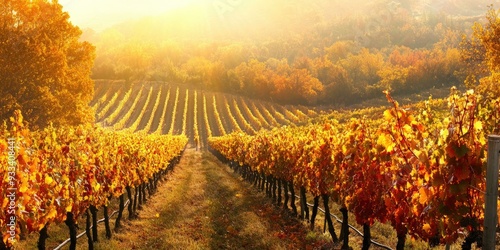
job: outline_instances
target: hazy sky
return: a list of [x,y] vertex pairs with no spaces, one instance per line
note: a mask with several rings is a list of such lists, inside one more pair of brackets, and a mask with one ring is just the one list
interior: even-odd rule
[[149,15],[156,15],[164,13],[170,10],[173,10],[197,1],[199,2],[204,0],[60,0],[59,3],[63,6],[63,10],[69,13],[72,23],[83,29],[88,27],[99,31],[127,19],[136,18]]
[[[224,15],[235,9],[238,10],[246,9],[241,7],[252,2],[258,2],[262,5],[268,6],[270,2],[275,2],[276,0],[265,1],[245,0],[59,0],[59,3],[63,6],[63,10],[68,12],[71,17],[71,21],[82,29],[89,28],[99,31],[112,26],[123,21],[153,15],[159,15],[174,10],[191,5],[203,6],[208,11],[217,14],[223,19]],[[485,5],[493,3],[499,4],[500,0],[419,0],[421,2],[411,8],[424,7],[429,10],[438,12],[446,9],[467,10],[471,6],[480,11],[477,13],[485,13],[487,9]],[[343,6],[352,9],[358,9],[365,5],[369,6],[370,1],[356,0],[328,0],[339,6],[335,10],[341,10]],[[393,3],[397,4],[408,1],[398,0],[386,0],[389,6]],[[311,6],[313,6],[316,1],[311,1]],[[194,18],[199,13],[192,13]],[[243,15],[243,13],[238,12],[238,15]],[[289,0],[280,0],[286,2]]]

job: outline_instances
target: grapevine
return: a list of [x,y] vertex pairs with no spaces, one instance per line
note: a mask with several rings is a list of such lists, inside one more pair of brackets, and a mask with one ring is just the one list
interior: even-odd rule
[[145,126],[141,131],[148,133],[150,132],[153,121],[157,110],[160,103],[162,91],[163,89],[163,85],[162,85],[159,90],[153,107],[151,114]]
[[162,112],[163,110],[161,117],[160,116],[160,121],[157,128],[153,133],[156,134],[161,134],[164,126],[165,124],[165,119],[167,107],[170,96],[170,90],[171,88],[169,87],[166,98],[164,102]]
[[[140,123],[141,122],[144,115],[147,107],[149,103],[153,92],[153,88],[151,87],[150,89],[143,107],[142,110],[139,115],[135,120],[130,127],[126,128],[129,130],[132,132],[133,132],[137,131]],[[153,114],[149,117],[154,117],[154,114]]]
[[117,130],[122,129],[126,126],[126,122],[129,121],[132,114],[142,95],[142,93],[144,89],[144,85],[142,85],[131,106],[126,112],[124,116],[123,116],[117,121],[113,125],[114,128],[117,129]]
[[204,116],[203,114],[205,126],[207,130],[207,136],[210,137],[212,136],[212,131],[209,123],[207,110],[206,97],[206,96],[203,92],[203,110]]
[[218,128],[220,132],[223,136],[224,135],[226,134],[226,130],[225,130],[223,125],[222,122],[221,118],[217,109],[217,105],[215,96],[214,94],[212,100],[213,106],[215,119],[217,123]]
[[[384,111],[379,119],[353,118],[341,124],[335,120],[327,120],[321,123],[292,128],[286,126],[269,131],[263,130],[252,136],[236,133],[209,138],[209,146],[228,160],[234,162],[243,169],[249,168],[253,176],[265,176],[266,181],[274,185],[275,180],[294,183],[294,188],[305,189],[315,197],[323,197],[326,202],[330,198],[355,216],[357,221],[369,236],[369,226],[376,221],[389,222],[397,232],[398,240],[397,248],[402,249],[407,234],[428,241],[430,245],[454,243],[463,231],[469,232],[464,245],[477,241],[476,235],[480,235],[484,218],[483,214],[485,181],[486,135],[498,131],[500,100],[487,100],[470,90],[462,94],[454,89],[447,100],[447,110],[431,104],[436,102],[430,100],[422,105],[404,109],[386,92],[387,98],[392,107]],[[266,186],[266,193],[272,194],[273,200],[277,194]],[[331,230],[332,238],[336,240],[335,232]],[[282,194],[278,191],[278,204]],[[310,223],[314,223],[314,213]],[[348,242],[344,239],[345,248]],[[369,241],[363,243],[369,245]]]
[[[247,104],[244,100],[240,98],[241,104],[242,102],[242,107],[244,112],[249,118],[250,122],[255,130],[260,130],[263,126],[261,122],[259,120],[250,110]],[[234,102],[235,107],[239,107],[238,106],[235,99]]]
[[180,93],[179,87],[177,87],[176,92],[174,103],[173,111],[172,115],[172,119],[169,130],[168,129],[168,134],[173,134],[174,130],[175,121],[177,109],[177,107],[179,96],[179,91]]
[[[2,137],[0,148],[3,152],[0,158],[1,165],[0,172],[4,177],[1,182],[2,206],[0,213],[0,222],[4,243],[10,247],[18,240],[21,225],[25,225],[28,233],[37,232],[47,229],[48,225],[61,223],[72,224],[91,206],[98,207],[107,205],[109,198],[121,196],[128,187],[136,187],[151,180],[156,173],[166,168],[175,157],[180,154],[187,142],[187,138],[183,136],[131,134],[124,132],[114,132],[97,127],[85,126],[57,128],[50,126],[40,131],[31,131],[25,126],[20,112],[16,112],[9,127],[4,125],[0,133]],[[3,223],[11,216],[8,205],[8,188],[11,184],[7,176],[8,156],[5,149],[9,138],[14,138],[17,156],[15,162],[17,167],[14,178],[16,203],[15,217],[18,222],[16,226],[16,238],[8,241],[10,234],[5,231],[6,227]]]
[[105,125],[112,124],[116,123],[119,114],[127,102],[128,102],[132,92],[132,86],[125,94],[124,96],[113,111],[104,121],[104,123]]
[[236,131],[241,132],[242,130],[237,122],[230,109],[229,103],[228,102],[226,96],[224,96],[224,106],[230,121],[234,131]]

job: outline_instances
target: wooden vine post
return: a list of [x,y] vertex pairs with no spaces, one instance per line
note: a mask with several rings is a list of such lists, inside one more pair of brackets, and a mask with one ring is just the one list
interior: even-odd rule
[[498,184],[499,163],[500,143],[500,135],[489,135],[488,140],[488,153],[486,175],[486,183],[485,206],[484,231],[483,234],[483,249],[495,249],[495,243],[496,229],[498,220],[497,215]]

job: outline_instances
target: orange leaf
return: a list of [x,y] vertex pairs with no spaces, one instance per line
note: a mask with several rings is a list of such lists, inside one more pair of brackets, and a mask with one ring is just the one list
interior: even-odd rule
[[423,204],[427,203],[428,199],[427,190],[425,187],[421,187],[419,190],[419,203],[423,205]]

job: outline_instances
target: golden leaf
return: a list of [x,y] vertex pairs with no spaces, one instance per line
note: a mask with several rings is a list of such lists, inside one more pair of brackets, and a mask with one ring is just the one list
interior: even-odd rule
[[430,233],[431,232],[431,228],[430,224],[426,223],[422,226],[422,228],[425,232]]
[[475,121],[473,127],[474,125],[474,129],[478,131],[482,130],[483,129],[482,122],[478,120],[479,121]]
[[45,184],[49,185],[53,182],[53,178],[47,175],[45,177]]
[[427,203],[428,200],[427,191],[425,187],[421,187],[419,190],[419,196],[420,194],[419,202],[420,204],[424,204]]

